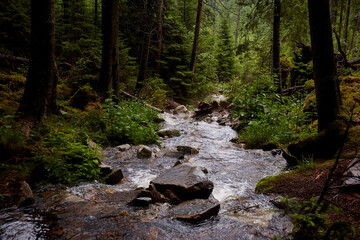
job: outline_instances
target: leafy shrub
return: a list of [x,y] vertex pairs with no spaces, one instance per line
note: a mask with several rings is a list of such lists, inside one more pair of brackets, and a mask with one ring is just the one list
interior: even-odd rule
[[81,180],[90,180],[99,179],[100,171],[98,167],[100,156],[98,152],[87,145],[87,140],[84,141],[84,135],[78,133],[73,129],[57,130],[53,127],[47,127],[41,126],[32,133],[32,138],[39,144],[37,150],[34,151],[35,159],[40,170],[39,170],[43,175],[40,180],[44,183],[45,182],[69,184]]
[[143,144],[150,144],[157,143],[158,137],[156,131],[158,127],[153,121],[154,118],[156,118],[157,114],[156,112],[140,103],[129,101],[124,101],[117,104],[110,98],[106,99],[104,108],[105,114],[105,120],[107,127],[105,133],[111,145],[116,145],[124,143]]

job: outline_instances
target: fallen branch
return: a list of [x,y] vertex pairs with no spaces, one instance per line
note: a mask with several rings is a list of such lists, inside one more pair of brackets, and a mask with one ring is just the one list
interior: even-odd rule
[[1,58],[12,61],[18,61],[28,63],[29,61],[29,59],[28,58],[20,57],[12,56],[4,54],[0,54],[0,58]]
[[349,61],[347,61],[351,64],[356,64],[360,63],[360,57]]
[[296,86],[288,88],[283,90],[282,92],[284,95],[288,94],[290,95],[296,92],[297,91],[303,91],[303,90],[305,86],[303,85],[299,86]]
[[162,110],[151,105],[147,103],[143,100],[136,97],[122,90],[120,90],[122,94],[133,99],[137,102],[141,102],[142,103],[148,107],[158,112],[163,113],[163,110]]

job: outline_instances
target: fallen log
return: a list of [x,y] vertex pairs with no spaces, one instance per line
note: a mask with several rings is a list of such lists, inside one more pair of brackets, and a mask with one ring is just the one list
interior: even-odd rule
[[299,86],[296,86],[285,89],[282,91],[283,95],[290,95],[296,92],[297,91],[303,91],[303,90],[305,86],[303,85]]
[[347,61],[351,64],[356,64],[360,63],[360,57],[349,61]]
[[162,110],[151,105],[147,103],[143,100],[136,97],[122,90],[120,90],[121,94],[122,94],[136,101],[137,102],[143,103],[143,104],[152,109],[158,112],[163,113],[163,110]]
[[0,58],[1,58],[12,61],[18,61],[28,63],[29,61],[29,59],[28,58],[20,57],[12,56],[4,54],[0,54]]

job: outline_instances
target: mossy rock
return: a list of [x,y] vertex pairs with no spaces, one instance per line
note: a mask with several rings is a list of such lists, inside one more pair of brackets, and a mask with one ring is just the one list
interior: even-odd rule
[[315,90],[312,90],[307,96],[304,101],[303,111],[304,113],[307,112],[312,113],[316,112],[316,95]]
[[99,102],[99,98],[96,92],[90,88],[86,88],[88,87],[84,88],[80,88],[70,99],[70,106],[83,110],[84,110],[87,105],[91,102]]
[[64,84],[60,84],[58,85],[57,86],[57,98],[60,100],[66,100],[70,99],[71,95],[71,93],[72,89],[66,85]]
[[304,87],[304,91],[308,93],[310,93],[315,89],[315,85],[314,80],[309,80],[305,82]]
[[348,118],[351,114],[351,110],[355,103],[355,107],[354,112],[360,112],[360,105],[354,102],[360,100],[359,94],[360,84],[360,77],[348,76],[345,77],[339,77],[340,83],[341,97],[342,103],[341,110],[341,114],[347,117]]
[[24,76],[17,74],[1,74],[0,72],[0,84],[2,84],[6,85],[13,91],[18,91],[19,89],[24,87],[26,82],[26,78]]
[[315,158],[320,158],[331,159],[335,154],[338,150],[341,144],[341,140],[345,131],[346,125],[342,120],[337,120],[331,123],[327,129],[325,129],[316,135],[289,145],[288,149],[291,155],[295,156],[299,160],[301,160],[303,156],[312,156]]

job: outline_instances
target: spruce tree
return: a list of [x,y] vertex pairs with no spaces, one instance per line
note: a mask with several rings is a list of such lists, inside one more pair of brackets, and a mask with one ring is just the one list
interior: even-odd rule
[[229,25],[228,20],[227,18],[223,18],[221,24],[219,33],[218,38],[218,45],[217,43],[218,49],[217,58],[218,64],[217,71],[218,77],[220,81],[227,82],[231,80],[234,74],[234,68],[235,56],[233,44],[233,41],[230,34],[230,29]]

